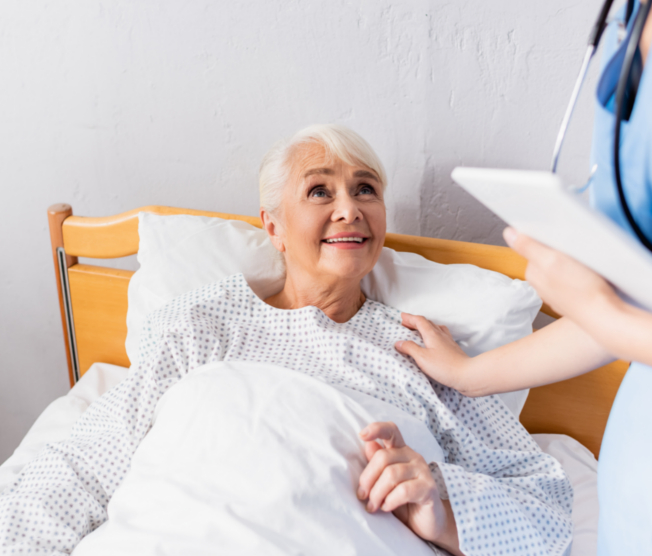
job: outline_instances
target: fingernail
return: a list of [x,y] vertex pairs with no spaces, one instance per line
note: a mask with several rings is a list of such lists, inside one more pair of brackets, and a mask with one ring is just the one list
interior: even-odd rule
[[358,499],[363,500],[366,498],[366,493],[364,489],[360,488],[359,488],[357,492],[357,495]]
[[369,513],[373,513],[374,511],[373,506],[371,502],[369,502],[366,507],[366,511]]
[[368,431],[368,427],[366,427],[360,431],[359,436],[363,437],[367,435]]
[[403,344],[403,341],[397,341],[395,345],[396,349],[401,349]]
[[517,235],[516,231],[512,228],[511,227],[507,227],[503,232],[503,236],[507,244],[511,246],[511,245],[515,242]]

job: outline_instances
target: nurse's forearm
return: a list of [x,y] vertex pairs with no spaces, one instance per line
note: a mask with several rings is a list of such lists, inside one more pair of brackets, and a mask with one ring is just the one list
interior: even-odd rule
[[609,352],[618,358],[628,361],[635,361],[652,366],[652,313],[640,309],[622,301],[617,295],[602,295],[587,311],[574,317],[575,321]]
[[465,395],[475,397],[539,386],[574,377],[613,361],[615,358],[590,335],[573,322],[566,318],[562,318],[548,326],[522,339],[469,359],[465,363],[465,367],[459,371],[459,382],[455,387]]

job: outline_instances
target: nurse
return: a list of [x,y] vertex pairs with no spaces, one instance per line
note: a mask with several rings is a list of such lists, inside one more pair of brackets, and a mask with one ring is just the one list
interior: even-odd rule
[[[399,352],[412,356],[423,371],[432,378],[473,397],[533,387],[574,377],[617,359],[632,361],[614,402],[601,448],[598,479],[600,511],[598,550],[600,556],[652,554],[652,313],[623,301],[603,278],[574,260],[508,228],[504,233],[506,242],[529,261],[526,278],[549,305],[563,317],[526,338],[472,358],[467,357],[453,340],[447,329],[431,323],[422,317],[403,314],[403,325],[421,332],[425,347],[409,342],[398,342],[396,348]],[[592,157],[597,169],[591,182],[591,199],[593,206],[604,213],[648,247],[652,241],[652,73],[649,53],[652,40],[652,16],[645,2],[636,2],[627,26],[623,22],[625,11],[606,29],[604,62],[598,86]],[[616,91],[626,48],[637,18],[643,29],[631,78],[627,85],[620,134],[620,178],[627,209],[619,198],[614,160],[614,138]]]

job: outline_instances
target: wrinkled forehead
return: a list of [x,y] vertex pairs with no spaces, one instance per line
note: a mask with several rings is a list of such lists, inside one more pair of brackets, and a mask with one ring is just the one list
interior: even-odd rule
[[322,145],[318,143],[306,143],[294,147],[290,153],[288,161],[290,171],[291,181],[296,184],[302,184],[309,176],[317,174],[326,175],[333,174],[345,167],[351,167],[355,176],[371,178],[380,181],[376,173],[372,169],[353,160],[349,162],[343,160],[331,153]]

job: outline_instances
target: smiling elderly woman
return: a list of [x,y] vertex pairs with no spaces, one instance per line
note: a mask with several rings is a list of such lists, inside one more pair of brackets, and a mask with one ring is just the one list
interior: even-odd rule
[[318,307],[333,321],[343,323],[352,318],[363,305],[365,299],[360,288],[361,279],[371,271],[377,261],[384,243],[386,228],[386,214],[383,195],[387,180],[382,165],[369,145],[358,135],[341,126],[314,126],[300,132],[287,144],[279,144],[264,157],[260,172],[261,220],[275,247],[283,254],[287,270],[285,286],[281,292],[265,301],[272,306],[283,309],[295,309],[308,306]]
[[[365,298],[359,283],[377,262],[386,236],[385,171],[372,149],[359,135],[339,125],[311,126],[269,151],[260,170],[261,216],[265,230],[285,261],[286,277],[282,290],[263,301],[257,297],[240,274],[181,296],[150,316],[137,365],[133,366],[127,379],[93,404],[79,421],[69,441],[48,448],[0,498],[0,541],[5,552],[70,553],[82,537],[107,520],[107,504],[127,474],[132,456],[152,425],[155,405],[168,389],[189,373],[211,362],[246,361],[282,367],[384,405],[415,420],[444,453],[440,461],[428,461],[404,442],[400,429],[391,421],[371,422],[359,433],[367,463],[352,487],[369,513],[368,519],[397,518],[422,539],[455,554],[563,555],[570,543],[572,490],[559,464],[541,452],[523,428],[497,397],[471,399],[428,379],[409,358],[393,349],[396,340],[422,341],[417,333],[402,325],[399,311]],[[342,518],[353,521],[354,509],[342,503]],[[321,546],[319,554],[332,552]],[[276,536],[292,532],[274,531]]]

